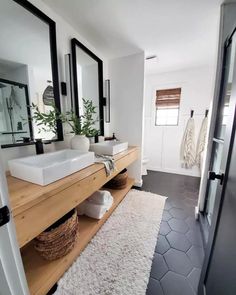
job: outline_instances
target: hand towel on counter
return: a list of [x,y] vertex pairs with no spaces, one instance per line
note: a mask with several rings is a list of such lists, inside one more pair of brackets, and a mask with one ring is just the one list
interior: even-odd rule
[[87,201],[93,203],[101,205],[104,205],[110,202],[111,193],[108,191],[104,190],[100,190],[98,191],[97,191],[88,198]]
[[113,157],[104,155],[95,155],[95,163],[103,163],[105,167],[107,177],[108,175],[109,177],[114,170],[115,172],[116,166],[115,168],[115,163]]

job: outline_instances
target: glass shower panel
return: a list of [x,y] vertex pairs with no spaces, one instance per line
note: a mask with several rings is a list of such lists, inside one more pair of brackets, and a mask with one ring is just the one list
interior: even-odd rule
[[27,89],[25,85],[19,85],[9,83],[2,80],[0,83],[0,144],[2,144],[22,142],[22,137],[31,137],[28,121],[28,108],[29,108],[26,95],[27,95]]
[[5,131],[7,129],[6,122],[6,114],[5,110],[3,96],[4,98],[3,89],[5,86],[4,84],[0,83],[0,133]]
[[[213,140],[212,158],[211,167],[210,169],[217,174],[221,174],[220,168],[224,143],[226,127],[228,123],[229,112],[229,108],[231,101],[231,94],[232,84],[233,78],[235,74],[235,70],[234,63],[235,65],[236,44],[236,40],[234,35],[230,42],[226,48],[226,53],[224,62],[223,73],[223,83],[221,86],[221,91],[216,123],[215,136]],[[210,180],[208,183],[208,191],[206,201],[205,211],[207,219],[209,224],[211,224],[216,195],[218,180]]]
[[234,37],[232,40],[232,44],[228,47],[227,52],[227,54],[225,64],[225,70],[224,85],[222,89],[220,108],[220,111],[218,117],[215,137],[219,139],[220,139],[224,140],[226,127],[229,113],[229,106],[231,94],[232,82],[235,69],[234,68],[236,43],[236,39]]

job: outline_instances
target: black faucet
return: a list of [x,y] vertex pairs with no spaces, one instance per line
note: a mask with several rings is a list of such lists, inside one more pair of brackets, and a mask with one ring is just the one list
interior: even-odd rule
[[99,137],[98,132],[94,137],[94,143],[98,143],[99,141]]
[[43,142],[42,139],[35,139],[35,140],[34,144],[35,142],[36,154],[43,154],[44,152]]

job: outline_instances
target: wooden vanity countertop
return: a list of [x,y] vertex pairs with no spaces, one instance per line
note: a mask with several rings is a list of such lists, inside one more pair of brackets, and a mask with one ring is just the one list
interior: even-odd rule
[[[79,181],[103,169],[105,170],[104,165],[96,163],[92,165],[77,172],[57,181],[50,184],[46,186],[42,186],[35,184],[13,177],[9,175],[7,177],[8,186],[11,208],[13,216],[15,216],[26,210],[47,198],[54,195],[63,190],[69,187]],[[115,162],[126,156],[131,153],[137,153],[139,148],[137,147],[129,147],[127,150],[116,155],[114,157]],[[108,177],[108,180],[113,177]]]

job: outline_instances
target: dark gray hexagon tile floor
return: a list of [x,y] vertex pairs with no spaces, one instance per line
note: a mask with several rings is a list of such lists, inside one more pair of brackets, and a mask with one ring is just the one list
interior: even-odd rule
[[199,224],[195,221],[194,214],[194,209],[197,203],[199,184],[199,178],[167,173],[148,171],[148,175],[143,178],[144,181],[142,189],[143,190],[167,196],[167,199],[155,250],[149,282],[146,295],[196,295],[202,265],[204,257],[204,253]]
[[191,248],[192,244],[191,243],[185,235],[181,233],[176,232],[173,230],[169,232],[169,233],[166,237],[171,247],[177,250],[184,251],[182,252],[186,252]]

